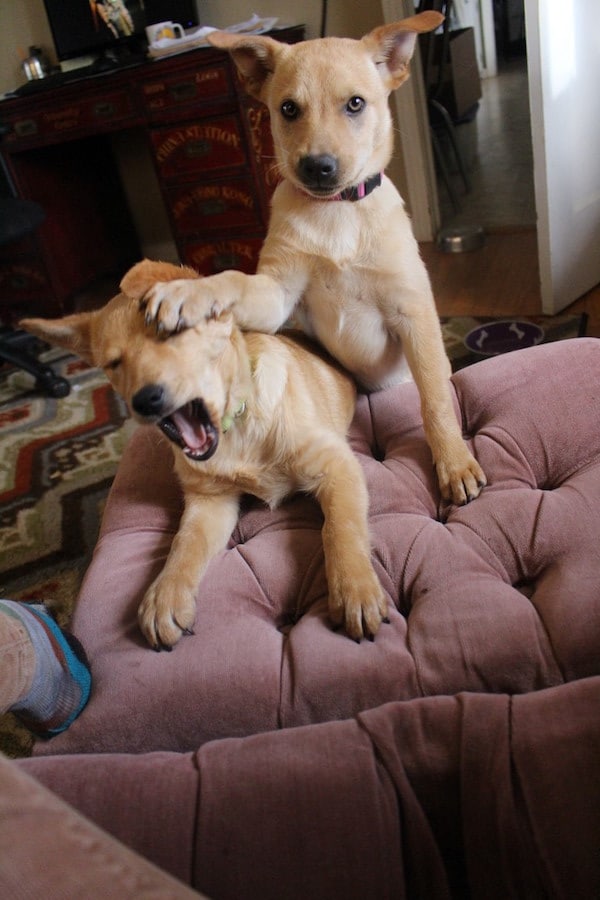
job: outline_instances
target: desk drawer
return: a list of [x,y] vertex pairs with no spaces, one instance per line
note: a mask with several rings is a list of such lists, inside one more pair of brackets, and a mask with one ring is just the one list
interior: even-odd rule
[[269,112],[265,104],[248,99],[244,102],[243,113],[247,123],[251,146],[267,195],[270,197],[278,183],[278,167],[274,165],[275,153],[271,129]]
[[11,120],[12,132],[8,140],[56,137],[84,130],[89,133],[90,127],[101,130],[101,126],[122,122],[132,117],[134,113],[131,98],[126,90],[115,90],[81,102],[75,101],[32,110],[31,114]]
[[243,177],[232,177],[218,183],[203,183],[187,184],[169,189],[167,193],[168,203],[175,226],[179,234],[183,235],[222,229],[254,227],[262,224],[260,206],[253,181],[249,178]]
[[151,137],[156,161],[160,175],[165,178],[170,178],[239,166],[248,164],[239,122],[236,117],[232,115],[181,126],[154,130]]
[[195,110],[204,102],[233,96],[233,89],[227,65],[223,63],[153,79],[143,83],[141,87],[143,104],[153,120],[160,117],[161,112],[167,112],[191,104]]
[[25,301],[37,300],[41,301],[40,308],[48,305],[50,297],[50,287],[42,262],[35,259],[24,258],[12,261],[0,259],[0,302],[6,303],[16,319],[23,315],[23,305]]
[[241,237],[237,239],[218,241],[192,242],[187,244],[183,249],[183,261],[192,266],[204,275],[211,275],[227,269],[236,269],[251,274],[255,274],[259,253],[264,240],[261,236],[254,237]]

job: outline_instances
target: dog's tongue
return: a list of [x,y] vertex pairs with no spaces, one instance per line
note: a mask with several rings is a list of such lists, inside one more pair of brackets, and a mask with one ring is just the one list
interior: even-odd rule
[[187,448],[193,452],[202,452],[210,441],[207,431],[203,424],[191,416],[188,417],[186,408],[178,410],[172,415],[172,419],[180,433],[181,437]]

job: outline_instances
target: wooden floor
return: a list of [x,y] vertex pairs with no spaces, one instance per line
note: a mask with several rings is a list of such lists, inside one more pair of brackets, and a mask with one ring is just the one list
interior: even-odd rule
[[[511,233],[501,232],[487,235],[484,247],[480,250],[458,254],[441,252],[434,244],[421,244],[421,253],[430,275],[439,314],[443,316],[458,315],[488,316],[538,315],[542,314],[538,272],[536,235],[535,228]],[[571,313],[588,313],[587,336],[600,337],[600,284],[563,311]]]
[[[528,316],[541,314],[536,235],[534,228],[510,233],[501,232],[486,235],[485,245],[481,250],[457,254],[441,252],[433,243],[420,244],[421,253],[431,278],[438,311],[441,316],[464,315],[497,317],[519,315]],[[587,336],[600,337],[600,284],[564,312],[588,313]],[[107,279],[75,298],[76,310],[93,309],[103,305],[118,289],[116,279]]]

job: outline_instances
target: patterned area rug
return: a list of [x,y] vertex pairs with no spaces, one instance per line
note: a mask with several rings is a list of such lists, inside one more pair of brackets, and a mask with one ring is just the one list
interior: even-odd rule
[[[67,622],[96,540],[106,497],[124,447],[136,426],[128,416],[124,402],[115,395],[102,372],[61,351],[52,349],[41,357],[71,382],[71,393],[64,399],[49,399],[33,391],[31,377],[17,370],[0,379],[0,437],[3,449],[0,464],[0,596],[16,599],[41,599],[53,606],[62,625]],[[444,341],[455,370],[487,356],[535,343],[582,335],[586,327],[582,316],[561,316],[550,319],[538,318],[498,323],[489,319],[455,318],[443,320]],[[11,756],[27,756],[31,745],[29,733],[15,725],[12,716],[0,716],[0,750]]]
[[71,394],[62,400],[49,398],[32,391],[30,375],[14,371],[0,382],[0,435],[3,450],[0,465],[0,592],[13,598],[51,598],[58,607],[70,607],[95,544],[103,504],[127,438],[135,427],[122,400],[115,394],[101,371],[89,367],[76,357],[54,350],[41,356],[71,383]]
[[[129,417],[125,404],[113,391],[102,372],[59,350],[49,350],[40,357],[71,383],[71,393],[64,399],[47,398],[33,390],[31,376],[16,370],[0,379],[0,437],[2,448],[0,464],[0,596],[18,599],[42,599],[52,606],[61,625],[67,622],[96,541],[105,500],[125,444],[136,426]],[[31,744],[29,733],[15,724],[11,715],[0,716],[0,749],[10,756],[28,755]]]

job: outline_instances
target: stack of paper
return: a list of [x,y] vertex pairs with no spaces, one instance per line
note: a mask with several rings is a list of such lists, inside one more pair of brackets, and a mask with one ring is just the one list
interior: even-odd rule
[[[162,58],[186,52],[197,48],[210,46],[207,40],[207,35],[218,29],[210,26],[203,26],[198,29],[186,32],[183,38],[162,39],[149,45],[148,50],[148,58]],[[279,19],[273,17],[263,18],[254,14],[250,20],[222,29],[233,33],[258,34],[263,33],[272,29]]]

